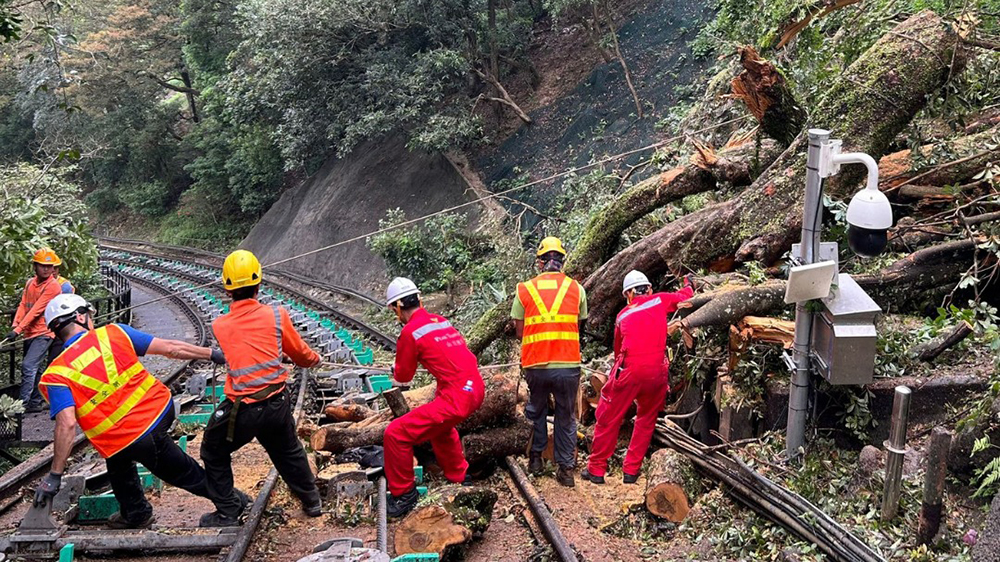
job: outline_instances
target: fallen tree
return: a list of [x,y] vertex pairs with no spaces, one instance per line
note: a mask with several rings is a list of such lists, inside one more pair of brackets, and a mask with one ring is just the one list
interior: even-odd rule
[[656,450],[651,456],[647,465],[647,483],[644,495],[646,509],[654,515],[672,522],[679,523],[687,516],[691,504],[689,490],[692,486],[691,481],[695,478],[690,461],[680,453],[670,448]]
[[[724,271],[732,269],[737,263],[756,260],[769,265],[788,249],[800,232],[807,135],[803,131],[785,152],[749,187],[728,201],[682,217],[622,251],[584,281],[591,304],[589,329],[607,338],[611,321],[621,306],[620,282],[629,269],[638,269],[657,279],[672,269],[706,267]],[[886,153],[895,137],[925,104],[927,97],[964,66],[965,58],[961,43],[950,27],[931,11],[925,11],[911,17],[876,42],[848,68],[818,104],[809,121],[830,128],[833,137],[844,140],[844,151],[861,151],[877,157]],[[845,168],[843,173],[826,182],[826,192],[835,199],[844,199],[855,185],[861,171]]]
[[745,70],[731,82],[733,95],[743,101],[761,125],[762,130],[784,147],[789,145],[800,132],[806,121],[806,112],[795,99],[782,73],[770,62],[762,58],[752,46],[739,47],[740,64]]

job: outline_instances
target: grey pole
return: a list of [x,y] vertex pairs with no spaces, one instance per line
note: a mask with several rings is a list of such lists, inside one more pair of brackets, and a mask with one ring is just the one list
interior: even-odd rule
[[901,480],[904,456],[906,451],[906,432],[911,395],[911,391],[908,387],[900,385],[895,390],[889,438],[884,444],[887,451],[884,491],[881,511],[882,521],[890,521],[897,513],[901,491]]
[[[793,346],[793,356],[794,368],[791,377],[786,435],[786,454],[788,458],[796,457],[804,443],[807,416],[810,381],[810,344],[813,315],[806,307],[806,302],[796,303],[795,332]],[[803,265],[814,263],[818,255],[822,222],[822,180],[819,174],[820,154],[821,144],[830,139],[830,132],[822,129],[810,129],[807,159],[806,189],[804,203],[804,212],[801,236],[801,255],[797,257]]]

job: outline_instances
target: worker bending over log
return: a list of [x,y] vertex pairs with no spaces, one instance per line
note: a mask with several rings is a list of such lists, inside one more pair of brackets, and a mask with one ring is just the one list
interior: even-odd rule
[[511,316],[514,320],[517,335],[521,340],[521,364],[529,389],[529,402],[524,413],[534,426],[529,458],[529,472],[538,476],[543,470],[542,454],[547,445],[548,435],[547,414],[550,394],[555,398],[554,459],[558,467],[555,480],[563,486],[573,487],[577,438],[576,402],[579,388],[581,367],[580,336],[582,325],[588,314],[586,293],[581,284],[561,272],[567,253],[558,237],[545,237],[536,252],[536,264],[541,273],[532,279],[518,284],[516,297],[513,302]]
[[419,363],[433,375],[437,382],[435,399],[392,421],[385,430],[384,439],[385,471],[390,496],[387,500],[387,514],[391,517],[402,517],[415,506],[419,498],[415,485],[413,463],[413,447],[428,440],[447,480],[456,483],[464,483],[468,466],[456,427],[483,404],[485,389],[476,358],[469,350],[463,337],[444,317],[430,313],[422,307],[417,286],[409,279],[397,277],[388,285],[385,304],[395,313],[403,328],[398,340],[393,375],[396,380],[403,383],[411,381]]
[[222,270],[224,289],[233,300],[229,312],[216,319],[212,325],[213,332],[227,359],[227,375],[224,387],[225,399],[215,410],[204,432],[200,453],[207,474],[209,490],[217,507],[217,511],[201,516],[200,527],[235,526],[249,498],[234,488],[231,454],[256,438],[293,494],[301,501],[304,512],[312,518],[322,515],[321,499],[303,447],[297,436],[290,395],[285,387],[289,371],[281,364],[284,355],[303,368],[320,364],[322,358],[298,335],[287,311],[283,307],[262,305],[256,299],[262,280],[262,268],[257,258],[247,250],[236,250],[225,259]]
[[592,448],[587,467],[580,476],[596,484],[604,484],[608,458],[614,452],[623,418],[632,403],[637,401],[637,412],[632,436],[623,466],[623,480],[627,485],[636,482],[655,427],[657,416],[663,406],[669,387],[669,364],[666,352],[668,333],[668,316],[676,311],[679,303],[692,297],[694,292],[690,277],[685,277],[683,289],[670,293],[652,293],[651,283],[643,273],[633,270],[626,275],[623,282],[623,294],[629,304],[618,314],[615,325],[614,352],[615,360],[606,384],[602,387],[600,401],[596,411],[596,424]]

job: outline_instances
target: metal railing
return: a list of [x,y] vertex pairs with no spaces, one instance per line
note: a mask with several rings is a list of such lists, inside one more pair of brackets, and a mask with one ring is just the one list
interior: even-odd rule
[[[103,285],[110,295],[94,299],[88,299],[97,311],[97,317],[102,319],[101,324],[110,323],[129,323],[131,319],[131,282],[115,268],[106,264],[101,264],[100,269]],[[24,351],[24,344],[20,342],[0,347],[0,394],[6,394],[16,397],[20,382],[20,367]],[[16,310],[0,311],[0,332],[6,333],[13,322]]]

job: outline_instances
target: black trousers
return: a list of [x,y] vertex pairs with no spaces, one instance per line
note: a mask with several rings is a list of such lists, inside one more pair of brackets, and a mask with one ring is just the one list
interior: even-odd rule
[[182,451],[168,433],[175,417],[172,403],[158,424],[143,437],[117,453],[106,459],[108,474],[114,495],[120,506],[120,513],[127,522],[137,524],[146,520],[152,513],[152,507],[146,499],[135,463],[141,463],[154,475],[169,484],[199,496],[209,498],[205,471],[195,460]]
[[201,447],[201,459],[205,465],[209,493],[220,513],[233,517],[239,515],[240,501],[234,490],[232,467],[232,453],[256,438],[264,448],[278,472],[293,493],[307,506],[320,503],[320,496],[303,447],[297,436],[288,393],[284,390],[269,399],[249,404],[243,403],[238,408],[233,441],[227,440],[230,416],[233,406],[231,401],[225,400],[218,407],[205,430]]
[[576,401],[580,382],[580,367],[568,368],[542,369],[529,368],[524,371],[529,390],[529,401],[525,409],[525,416],[533,422],[532,453],[539,454],[547,447],[548,429],[546,418],[550,394],[554,397],[555,406],[553,435],[554,443],[554,458],[557,464],[566,468],[574,468],[577,437]]

